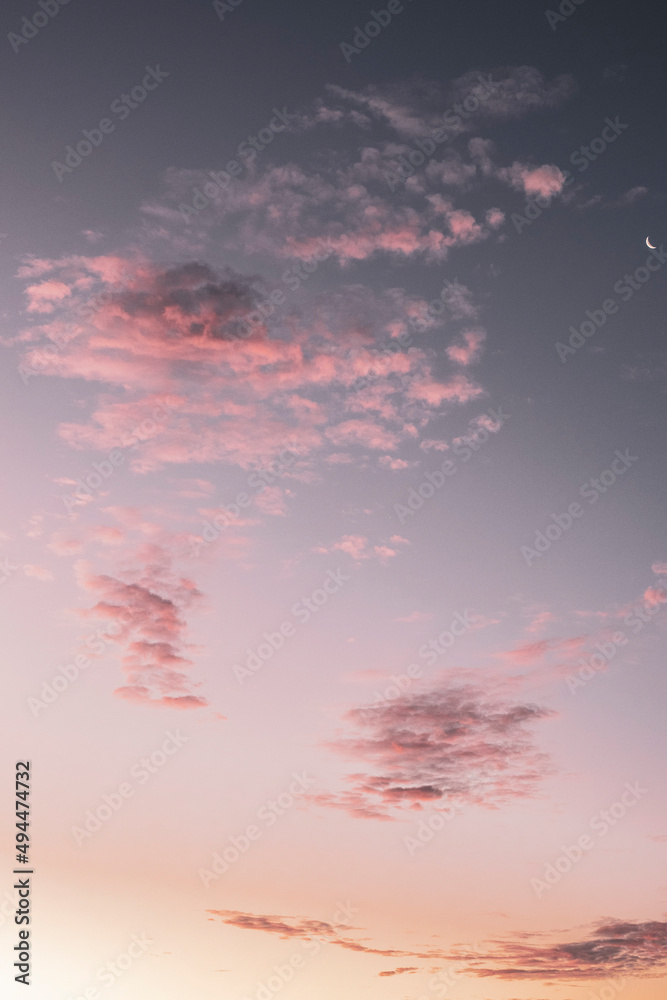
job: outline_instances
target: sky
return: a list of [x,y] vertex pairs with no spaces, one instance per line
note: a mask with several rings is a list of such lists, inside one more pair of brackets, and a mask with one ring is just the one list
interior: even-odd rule
[[165,0],[8,0],[3,9],[0,261],[3,430],[0,519],[0,607],[3,626],[3,864],[0,884],[3,990],[24,996],[13,965],[18,939],[12,791],[16,761],[29,762],[30,986],[34,1000],[342,1000],[660,1000],[667,961],[664,679],[667,585],[664,503],[665,302],[664,60],[654,4],[564,0],[555,4],[391,0],[388,4]]

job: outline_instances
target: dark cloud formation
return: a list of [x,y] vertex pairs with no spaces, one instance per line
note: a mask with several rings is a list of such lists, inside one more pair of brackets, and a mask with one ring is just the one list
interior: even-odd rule
[[316,804],[343,809],[354,816],[393,819],[405,809],[421,809],[423,803],[451,802],[495,807],[510,799],[533,796],[543,776],[550,770],[547,757],[536,748],[528,727],[554,713],[533,704],[507,704],[484,693],[476,686],[469,684],[457,686],[445,685],[425,693],[408,694],[387,703],[352,710],[344,717],[351,729],[327,744],[333,751],[364,764],[368,770],[347,775],[348,791],[338,794],[325,793],[310,797]]
[[528,934],[519,936],[519,940],[493,941],[491,949],[485,953],[478,951],[474,954],[461,948],[450,953],[451,960],[467,963],[463,973],[480,977],[493,977],[507,980],[536,979],[546,980],[601,979],[616,977],[655,977],[663,975],[667,966],[667,921],[631,922],[611,919],[600,923],[584,938],[556,944],[535,943],[529,939],[539,936]]
[[[479,329],[456,336],[443,379],[434,372],[442,366],[431,349],[412,346],[411,321],[432,330],[437,318],[428,318],[427,302],[396,287],[374,294],[356,284],[317,296],[302,313],[292,311],[276,331],[273,326],[275,307],[267,298],[257,304],[251,280],[195,262],[165,270],[130,257],[109,256],[102,258],[64,258],[54,261],[32,259],[19,272],[32,283],[26,290],[31,324],[20,334],[26,371],[38,363],[42,376],[83,379],[106,385],[88,421],[61,423],[58,435],[75,449],[105,450],[124,446],[128,433],[153,412],[162,414],[151,433],[141,437],[131,459],[132,469],[144,473],[171,464],[231,462],[244,468],[265,467],[288,448],[304,462],[314,462],[317,453],[332,447],[394,451],[418,437],[419,429],[451,408],[481,397],[485,391],[467,375],[471,364],[479,359],[485,335]],[[267,191],[263,206],[277,218],[278,204]],[[41,345],[47,337],[61,346],[44,358]],[[372,239],[386,237],[386,231],[376,220]],[[457,216],[462,238],[468,224]],[[253,211],[258,211],[259,200],[252,196]]]
[[192,261],[163,271],[145,272],[146,284],[125,289],[112,296],[111,301],[121,312],[129,317],[146,319],[150,318],[161,321],[165,332],[173,335],[211,337],[218,339],[230,339],[240,333],[239,320],[252,309],[258,294],[251,280],[229,269],[222,269],[220,274],[205,264]]

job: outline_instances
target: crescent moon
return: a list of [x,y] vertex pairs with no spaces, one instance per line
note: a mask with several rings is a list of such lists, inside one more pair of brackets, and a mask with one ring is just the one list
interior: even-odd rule
[[650,240],[647,236],[646,240],[646,244],[649,248],[654,249],[656,249],[657,248],[650,243]]

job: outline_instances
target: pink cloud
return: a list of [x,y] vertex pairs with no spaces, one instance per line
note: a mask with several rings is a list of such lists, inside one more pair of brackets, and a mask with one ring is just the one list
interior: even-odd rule
[[493,229],[497,228],[503,224],[505,220],[505,213],[497,208],[490,208],[486,214],[486,220],[488,225]]
[[462,365],[468,365],[478,360],[486,337],[485,331],[481,329],[471,329],[462,332],[459,343],[452,344],[446,349],[446,353],[452,361]]
[[[245,468],[265,467],[287,448],[299,459],[293,475],[307,476],[314,457],[335,447],[331,462],[345,462],[350,445],[393,453],[402,440],[417,434],[416,421],[425,422],[442,402],[462,404],[484,391],[460,375],[434,377],[431,359],[423,349],[376,349],[409,331],[408,317],[427,305],[395,287],[375,296],[361,286],[346,286],[335,292],[320,294],[276,336],[258,314],[253,328],[245,329],[259,291],[250,280],[230,271],[217,272],[197,262],[161,270],[142,260],[111,258],[105,264],[102,258],[71,258],[25,265],[34,282],[36,271],[46,284],[66,279],[72,294],[61,301],[55,316],[22,332],[26,365],[58,324],[69,329],[68,339],[48,357],[42,375],[99,382],[101,390],[87,422],[67,422],[59,428],[60,436],[74,448],[104,451],[120,448],[131,472],[146,473],[170,464],[233,463]],[[211,490],[202,479],[185,483],[181,491],[190,495]],[[115,280],[108,286],[99,276],[108,272]],[[82,495],[73,502],[83,505],[91,499]]]
[[653,606],[667,602],[667,594],[662,587],[650,587],[643,593],[644,600],[649,604]]
[[105,545],[121,545],[125,540],[125,533],[120,527],[111,525],[97,525],[91,529],[90,536]]
[[347,420],[327,430],[326,435],[335,446],[347,446],[354,444],[377,450],[392,450],[397,447],[399,439],[396,433],[384,428],[378,423],[372,421],[354,420]]
[[271,487],[267,487],[254,498],[254,503],[256,507],[265,513],[274,516],[287,516],[288,510],[286,499],[287,496],[293,496],[293,492],[277,486]]
[[[250,913],[234,910],[213,909],[206,911],[226,925],[243,930],[272,934],[283,940],[319,938],[334,946],[356,952],[395,958],[401,957],[464,963],[463,974],[484,978],[493,977],[503,980],[539,980],[567,984],[574,980],[612,980],[616,990],[622,989],[628,977],[642,979],[662,976],[667,964],[667,922],[652,920],[642,922],[611,919],[598,922],[584,938],[580,928],[575,938],[565,942],[549,941],[547,932],[517,934],[512,938],[491,941],[485,951],[481,945],[409,950],[374,947],[367,937],[358,940],[340,934],[344,926],[308,917]],[[380,975],[388,975],[418,971],[415,966],[401,966]]]
[[450,402],[465,403],[484,394],[484,390],[463,375],[452,376],[445,384],[429,380],[419,382],[415,381],[410,387],[409,394],[414,398],[425,402],[429,405],[435,407],[444,402]]
[[27,312],[48,313],[53,311],[55,305],[72,294],[70,287],[63,282],[53,280],[26,287],[26,295],[28,299]]
[[[385,543],[371,544],[366,536],[358,535],[345,535],[329,547],[321,546],[317,547],[313,550],[320,554],[329,554],[340,550],[355,560],[359,561],[377,558],[381,563],[386,564],[388,560],[394,558],[398,553],[397,549],[391,547]],[[391,541],[395,544],[410,544],[399,536],[392,536]]]
[[420,442],[420,448],[425,451],[431,450],[432,449],[438,451],[444,451],[449,449],[449,445],[445,440],[431,439],[425,439]]
[[410,467],[411,463],[403,459],[393,458],[390,456],[381,456],[379,459],[379,464],[383,467],[393,471],[401,471]]
[[37,565],[26,564],[23,568],[25,576],[36,578],[40,580],[47,581],[54,579],[53,573],[48,568]]
[[346,553],[355,559],[367,558],[368,548],[368,540],[365,536],[351,535],[345,535],[342,539],[333,544],[330,551],[338,550]]
[[[190,230],[194,233],[210,233],[224,222],[226,243],[243,252],[268,254],[275,258],[322,259],[333,256],[343,265],[382,254],[405,258],[420,257],[432,260],[444,260],[452,248],[485,238],[486,234],[466,209],[453,209],[443,217],[439,210],[425,201],[418,212],[411,204],[401,204],[383,187],[373,192],[368,184],[357,183],[361,164],[333,171],[323,168],[317,173],[308,173],[295,163],[284,166],[268,168],[262,175],[237,179],[235,185],[220,190],[217,198],[207,206],[205,213],[191,221]],[[175,205],[185,203],[192,190],[210,180],[204,171],[171,171],[167,175],[167,204],[155,203],[144,206],[145,213],[183,228],[183,220]],[[368,155],[363,172],[368,175]]]
[[211,909],[207,911],[220,919],[222,923],[236,928],[273,934],[284,940],[295,939],[309,940],[315,937],[325,940],[328,944],[358,953],[375,955],[390,958],[409,957],[413,958],[430,959],[441,957],[442,953],[436,950],[418,951],[374,947],[367,943],[368,939],[357,940],[341,935],[340,930],[347,925],[336,925],[321,920],[299,917],[245,913],[240,911]]
[[98,598],[97,604],[77,612],[79,617],[89,620],[105,620],[113,625],[114,642],[121,648],[121,667],[126,677],[126,683],[115,690],[117,696],[138,704],[187,709],[206,706],[207,700],[192,693],[193,683],[188,675],[194,663],[186,655],[186,611],[200,600],[201,595],[192,581],[172,570],[173,555],[162,546],[151,543],[138,548],[133,558],[135,569],[122,572],[124,577],[94,573],[85,563],[79,562],[76,567],[79,586]]
[[55,532],[51,537],[50,541],[46,547],[59,556],[67,556],[72,555],[81,551],[83,547],[81,540],[77,538],[68,537],[62,532]]
[[[212,909],[207,911],[220,919],[223,924],[241,929],[277,935],[281,940],[302,939],[309,940],[315,937],[325,940],[328,944],[358,953],[394,958],[407,957],[429,960],[442,957],[442,951],[434,949],[416,951],[374,947],[368,943],[368,937],[358,940],[342,935],[341,931],[347,924],[338,925],[312,918],[275,915],[254,914],[232,910]],[[413,969],[405,967],[398,972],[409,972]],[[349,930],[360,930],[354,927]]]
[[526,632],[532,633],[539,632],[543,626],[548,625],[556,620],[555,615],[546,609],[531,611],[531,619],[529,623],[526,627]]
[[499,654],[504,658],[519,664],[533,664],[541,660],[550,652],[565,652],[576,653],[588,642],[590,637],[582,635],[571,637],[544,639],[531,642]]
[[496,171],[498,177],[529,197],[539,196],[549,199],[562,192],[565,182],[565,176],[556,165],[545,165],[535,168],[516,162],[510,167],[500,168]]
[[553,713],[532,704],[508,704],[470,684],[447,683],[421,694],[406,694],[391,702],[352,710],[345,715],[349,731],[326,744],[337,754],[353,759],[365,771],[356,770],[345,778],[349,790],[338,793],[320,793],[311,797],[314,804],[342,809],[354,816],[391,820],[404,809],[420,809],[422,802],[443,800],[492,807],[516,797],[532,797],[548,767],[547,757],[536,749],[528,727]]

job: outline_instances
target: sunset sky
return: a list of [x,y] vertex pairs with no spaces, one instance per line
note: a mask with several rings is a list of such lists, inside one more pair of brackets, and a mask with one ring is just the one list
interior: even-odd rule
[[25,995],[13,979],[14,761],[31,760],[32,1000],[624,1000],[663,1000],[667,967],[665,648],[667,637],[667,542],[664,512],[667,245],[663,145],[665,66],[655,4],[568,0],[555,4],[390,0],[390,4],[156,0],[9,0],[4,9],[0,248],[3,439],[0,533],[0,597],[4,654],[2,942],[4,991]]

